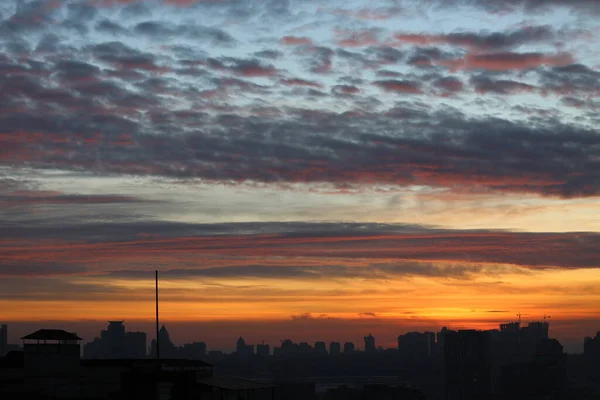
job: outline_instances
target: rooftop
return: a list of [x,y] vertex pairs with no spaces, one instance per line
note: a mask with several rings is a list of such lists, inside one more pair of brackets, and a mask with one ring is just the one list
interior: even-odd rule
[[204,385],[226,390],[252,390],[273,388],[273,385],[266,384],[253,380],[236,377],[222,375],[224,376],[214,376],[196,379],[198,383]]
[[79,337],[75,334],[63,330],[55,329],[41,329],[37,331],[21,338],[23,340],[42,340],[65,341],[78,341],[83,339]]
[[[130,367],[137,366],[156,365],[156,359],[81,359],[81,366],[88,367]],[[180,359],[161,359],[160,363],[163,368],[200,368],[211,367],[212,365],[200,360]]]

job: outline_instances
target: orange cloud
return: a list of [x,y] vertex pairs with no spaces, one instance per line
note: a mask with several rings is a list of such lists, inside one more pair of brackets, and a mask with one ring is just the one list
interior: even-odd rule
[[484,69],[494,71],[519,70],[546,66],[562,66],[574,63],[574,58],[569,53],[563,53],[555,55],[550,55],[539,53],[524,53],[502,52],[500,53],[477,54],[469,53],[463,58],[451,60],[441,60],[438,64],[449,67],[452,71],[463,70]]
[[312,41],[310,38],[304,37],[290,36],[286,36],[281,39],[281,43],[285,44],[286,45],[292,45],[296,46],[298,45],[307,46],[312,45]]

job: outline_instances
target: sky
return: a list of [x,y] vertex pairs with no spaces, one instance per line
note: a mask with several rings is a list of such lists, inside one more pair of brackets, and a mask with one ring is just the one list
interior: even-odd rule
[[0,321],[10,325],[9,341],[40,328],[74,329],[88,342],[111,320],[124,320],[128,329],[151,332],[154,315],[154,269],[161,272],[161,318],[176,343],[205,340],[210,349],[231,350],[240,334],[250,343],[279,343],[280,339],[353,341],[363,348],[362,338],[371,332],[381,346],[394,347],[397,335],[413,330],[488,329],[522,316],[523,323],[551,316],[551,333],[570,351],[581,351],[583,338],[600,330],[600,54],[600,3],[595,0],[327,0],[5,0],[0,3]]

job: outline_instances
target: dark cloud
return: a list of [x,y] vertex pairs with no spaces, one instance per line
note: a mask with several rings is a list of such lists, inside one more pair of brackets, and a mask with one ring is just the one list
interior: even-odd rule
[[471,77],[470,83],[474,86],[476,91],[481,94],[490,93],[502,94],[504,95],[535,91],[537,88],[534,86],[526,83],[509,80],[494,79],[482,75],[478,76]]
[[410,94],[421,94],[422,90],[421,85],[417,82],[413,81],[389,80],[381,80],[373,82],[374,85],[379,87],[384,90],[391,92],[396,92]]
[[464,86],[462,81],[455,77],[444,77],[437,79],[433,82],[433,86],[440,89],[444,91],[453,93],[456,92],[460,92],[464,90]]
[[[220,278],[237,276],[310,279],[324,277],[384,279],[393,276],[422,276],[457,279],[467,279],[473,275],[495,275],[516,270],[502,265],[510,264],[533,268],[596,268],[600,259],[600,235],[592,233],[520,233],[489,231],[447,230],[403,225],[332,223],[275,223],[185,224],[150,222],[139,222],[100,224],[64,220],[62,224],[48,223],[33,223],[2,229],[0,257],[6,265],[46,263],[51,256],[55,263],[74,264],[86,266],[118,260],[121,267],[112,267],[114,273],[133,278],[142,272],[126,268],[130,265],[140,266],[159,255],[172,277],[194,276]],[[217,266],[203,267],[203,256],[213,260],[222,259]],[[233,264],[224,257],[239,258],[242,262]],[[318,265],[310,263],[311,258],[322,260]],[[359,265],[348,265],[347,260],[354,260]],[[193,268],[177,268],[190,263]],[[262,260],[257,263],[249,260]]]
[[117,36],[118,35],[126,35],[130,32],[119,24],[109,20],[105,19],[100,21],[95,25],[95,29],[100,32],[107,33]]
[[0,207],[27,207],[33,205],[65,205],[88,204],[107,204],[130,203],[141,203],[146,201],[132,197],[116,195],[71,195],[58,192],[17,190],[4,194],[0,194]]
[[494,51],[505,50],[515,48],[531,43],[550,42],[555,39],[555,33],[550,26],[527,26],[510,31],[489,33],[459,32],[447,34],[432,35],[423,33],[416,34],[398,33],[394,37],[401,42],[422,46],[429,45],[445,44],[469,48],[486,51]]
[[360,90],[357,86],[351,85],[336,85],[331,88],[333,94],[345,96],[356,94],[360,92]]

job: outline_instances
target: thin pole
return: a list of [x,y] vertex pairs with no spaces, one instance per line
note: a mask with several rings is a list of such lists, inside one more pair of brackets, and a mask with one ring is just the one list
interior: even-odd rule
[[157,363],[159,366],[160,354],[159,333],[159,304],[158,283],[158,270],[156,270],[155,273],[155,282],[156,304],[156,357]]

